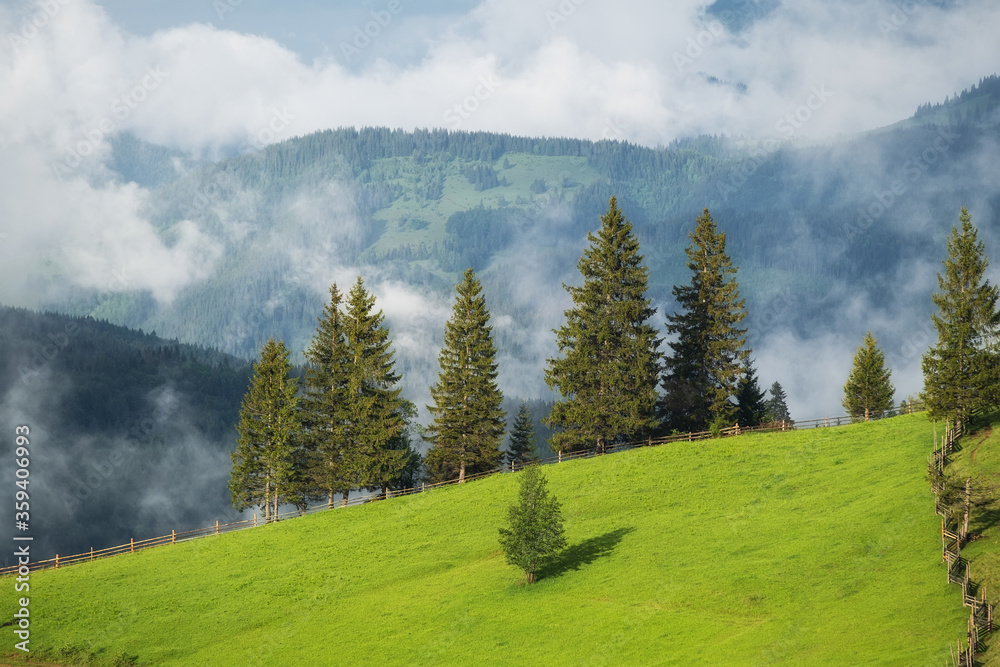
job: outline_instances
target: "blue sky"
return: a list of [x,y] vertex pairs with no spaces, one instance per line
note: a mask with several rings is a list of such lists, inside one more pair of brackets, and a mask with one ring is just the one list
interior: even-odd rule
[[[387,9],[389,2],[335,2],[301,1],[280,3],[251,0],[236,2],[207,0],[145,1],[114,0],[99,3],[115,23],[133,34],[149,36],[158,30],[191,23],[209,23],[220,29],[266,36],[300,55],[306,63],[317,59],[342,56],[341,43],[352,43],[355,27],[362,27]],[[469,0],[424,0],[419,2],[400,0],[399,5],[403,10],[393,16],[401,22],[408,20],[408,30],[394,33],[392,39],[379,39],[359,57],[343,62],[356,68],[379,57],[399,62],[414,62],[427,53],[424,38],[474,9],[480,3]]]

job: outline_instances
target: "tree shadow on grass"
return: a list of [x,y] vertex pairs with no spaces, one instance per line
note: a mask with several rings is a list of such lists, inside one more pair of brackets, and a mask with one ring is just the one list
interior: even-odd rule
[[572,570],[578,570],[600,558],[610,555],[625,536],[636,529],[630,527],[617,529],[589,539],[568,547],[555,556],[549,563],[539,569],[538,574],[538,579],[560,576]]

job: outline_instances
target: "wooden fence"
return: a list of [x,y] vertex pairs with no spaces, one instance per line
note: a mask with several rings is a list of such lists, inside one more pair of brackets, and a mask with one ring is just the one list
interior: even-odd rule
[[[27,566],[9,566],[0,568],[0,577],[29,571],[58,568],[66,565],[119,555],[211,535],[215,535],[264,525],[255,513],[253,518],[223,524],[218,521],[212,526],[179,532],[173,531],[168,535],[140,540],[133,539],[127,544],[66,556],[56,554],[54,558],[30,562]],[[545,465],[586,458],[648,446],[703,440],[718,437],[711,431],[702,431],[607,445],[602,453],[592,450],[564,453],[560,452],[553,456],[537,460],[531,463]],[[351,496],[347,499],[278,513],[271,521],[276,521],[341,507],[353,506],[396,497],[410,495],[460,483],[457,479],[400,490],[391,490],[378,493]],[[852,417],[843,415],[802,421],[780,421],[756,427],[742,427],[738,425],[721,429],[721,437],[727,437],[756,432],[778,432],[802,429],[829,427],[852,423]],[[464,481],[470,481],[523,468],[523,464],[511,463],[498,469],[465,476]],[[894,408],[893,412],[913,413],[924,410],[921,404],[912,403]]]
[[[952,664],[956,667],[974,667],[976,655],[986,649],[982,638],[993,630],[993,606],[987,601],[985,588],[980,589],[971,579],[969,562],[961,556],[961,550],[968,541],[968,531],[971,503],[971,478],[966,478],[963,516],[959,522],[940,499],[943,488],[937,483],[932,488],[935,495],[935,511],[941,518],[942,557],[947,567],[947,582],[959,585],[962,590],[963,606],[970,608],[965,645],[960,639],[950,650]],[[958,439],[965,433],[965,425],[960,421],[945,432],[940,444],[935,433],[934,448],[928,460],[928,467],[931,472],[943,473],[948,461],[948,456],[955,451]]]

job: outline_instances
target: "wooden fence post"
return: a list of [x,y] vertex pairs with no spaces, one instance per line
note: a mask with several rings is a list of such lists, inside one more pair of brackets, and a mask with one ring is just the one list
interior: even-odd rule
[[562,459],[562,455],[561,450],[558,450],[558,462],[561,463]]
[[216,534],[219,534],[219,520],[217,520],[216,523]]
[[253,519],[254,523],[254,527],[257,527],[257,513],[254,513],[254,517]]
[[55,557],[55,568],[58,569],[59,567],[59,554],[57,553]]
[[967,539],[970,513],[971,480],[970,476],[966,482],[965,495],[964,514],[963,525],[960,540],[964,542]]
[[130,539],[130,553],[134,553],[134,537],[133,537],[131,538]]
[[94,558],[93,553],[93,547],[91,547],[90,552],[90,559],[92,562]]
[[172,545],[175,544],[176,535],[176,531],[172,529],[171,543]]

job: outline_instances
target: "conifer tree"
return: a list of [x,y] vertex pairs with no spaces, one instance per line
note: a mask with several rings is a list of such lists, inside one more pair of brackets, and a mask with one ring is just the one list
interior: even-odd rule
[[738,282],[734,278],[737,271],[725,251],[726,233],[716,231],[716,224],[706,208],[696,222],[696,229],[689,235],[691,243],[686,250],[692,277],[690,285],[673,287],[673,294],[681,310],[667,318],[667,331],[678,338],[669,344],[674,354],[667,356],[663,383],[664,395],[659,405],[659,412],[665,428],[682,431],[698,431],[722,422],[732,423],[736,415],[736,407],[733,401],[743,364],[751,352],[746,347],[746,330],[738,327],[746,316],[744,299],[740,298]]
[[767,420],[771,422],[776,422],[781,421],[792,422],[786,402],[786,394],[779,382],[775,381],[769,389],[770,396],[766,402],[767,416]]
[[383,493],[387,489],[408,489],[415,488],[423,478],[423,456],[413,448],[411,441],[412,432],[415,426],[412,420],[416,418],[417,414],[416,406],[410,401],[402,398],[400,408],[400,414],[404,423],[404,427],[391,441],[389,445],[391,449],[399,452],[402,460],[402,466],[398,473],[383,486]]
[[342,295],[335,284],[330,287],[330,300],[324,309],[309,347],[304,354],[307,361],[302,402],[302,418],[309,457],[310,485],[313,495],[327,497],[328,506],[332,507],[336,493],[349,494],[348,474],[344,467],[347,456],[346,412],[347,406],[347,374],[350,364],[344,330],[343,315],[341,311]]
[[233,465],[229,486],[233,507],[239,511],[258,504],[263,509],[266,523],[272,521],[277,515],[279,505],[294,493],[296,437],[301,429],[298,411],[298,381],[288,375],[291,369],[288,352],[283,343],[272,338],[263,345],[260,360],[254,363],[250,389],[244,398],[237,427],[238,436],[236,449],[231,455]]
[[548,425],[563,429],[552,436],[552,444],[561,452],[591,447],[600,454],[614,440],[645,437],[655,426],[656,384],[661,369],[660,338],[648,321],[656,312],[646,297],[648,275],[632,226],[617,206],[616,198],[612,197],[598,233],[588,233],[589,244],[578,264],[584,282],[582,286],[564,286],[572,298],[573,308],[565,312],[566,324],[555,331],[561,358],[549,359],[545,379],[549,387],[559,391],[563,399],[556,402],[547,421]]
[[374,312],[375,296],[368,293],[360,275],[348,295],[343,321],[346,355],[344,414],[345,445],[342,451],[340,474],[345,483],[343,501],[346,505],[349,490],[355,488],[384,488],[401,473],[406,463],[405,450],[400,447],[399,439],[406,430],[406,407],[397,384],[401,377],[395,373],[391,342],[382,311]]
[[547,481],[538,465],[530,465],[521,474],[518,498],[519,503],[508,508],[508,528],[501,528],[499,540],[508,563],[522,569],[529,584],[534,582],[539,568],[566,546],[560,504],[554,496],[550,497],[546,487]]
[[944,263],[945,275],[938,274],[939,291],[931,297],[939,312],[932,315],[932,321],[938,333],[938,343],[924,355],[922,362],[925,384],[925,398],[930,419],[962,420],[969,417],[978,409],[996,405],[998,401],[998,383],[995,340],[1000,320],[997,310],[998,288],[983,278],[988,263],[983,242],[978,240],[978,231],[973,225],[967,209],[962,207],[959,218],[961,230],[954,227],[947,244],[948,256]]
[[535,459],[535,449],[536,443],[532,416],[527,403],[522,399],[511,431],[509,444],[508,463],[513,463],[520,466],[526,465]]
[[885,359],[883,351],[878,348],[876,338],[868,331],[853,358],[853,366],[844,388],[843,406],[852,419],[867,421],[873,416],[880,416],[892,408],[895,389],[890,381],[891,371],[885,367]]
[[425,438],[432,444],[426,455],[426,462],[433,480],[437,481],[455,478],[464,483],[466,475],[494,469],[499,466],[502,456],[500,448],[505,428],[505,414],[501,407],[503,398],[496,381],[498,373],[490,317],[480,283],[471,268],[464,272],[462,282],[457,285],[452,317],[445,325],[444,345],[439,355],[440,372],[438,381],[430,390],[435,405],[427,407],[434,419]]
[[743,373],[739,380],[736,397],[737,401],[737,423],[741,426],[751,427],[760,425],[767,419],[767,410],[764,391],[760,389],[752,359],[747,358],[743,369]]

